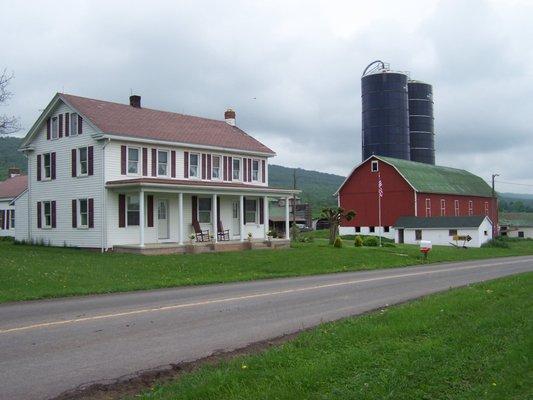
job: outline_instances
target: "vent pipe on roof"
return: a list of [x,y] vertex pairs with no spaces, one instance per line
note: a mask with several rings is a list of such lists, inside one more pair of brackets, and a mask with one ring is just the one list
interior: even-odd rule
[[225,122],[232,126],[235,126],[236,124],[236,114],[234,110],[232,109],[227,109],[224,114]]
[[131,95],[129,99],[130,99],[130,106],[138,108],[141,108],[141,96],[137,95]]

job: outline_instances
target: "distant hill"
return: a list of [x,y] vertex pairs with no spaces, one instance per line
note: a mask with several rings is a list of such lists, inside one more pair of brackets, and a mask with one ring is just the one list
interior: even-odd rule
[[[314,217],[318,216],[322,208],[329,206],[335,206],[338,202],[332,195],[342,183],[346,179],[342,176],[297,168],[296,172],[297,188],[302,190],[301,198],[305,202],[311,203]],[[23,154],[17,151],[22,141],[22,138],[10,137],[0,138],[0,181],[6,179],[7,175],[7,169],[12,166],[19,167],[23,172],[27,172],[27,165],[26,160]],[[533,194],[499,193],[500,207],[501,211],[514,212],[533,212]],[[276,165],[269,165],[269,181],[271,186],[283,188],[293,188],[293,173],[294,169]]]
[[21,143],[23,139],[14,137],[0,137],[0,181],[1,181],[7,178],[8,167],[19,167],[25,174],[27,170],[27,164],[25,156],[17,150]]

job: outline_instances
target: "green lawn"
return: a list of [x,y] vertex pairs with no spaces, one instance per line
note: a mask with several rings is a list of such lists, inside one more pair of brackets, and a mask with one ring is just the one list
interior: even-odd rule
[[[344,247],[339,249],[328,246],[326,239],[315,239],[314,243],[299,243],[286,250],[263,250],[227,253],[184,255],[145,256],[126,254],[105,254],[75,249],[16,245],[0,240],[0,302],[87,294],[112,292],[259,279],[405,266],[423,263],[416,246],[403,245],[396,247],[372,248],[355,248],[352,241],[345,241]],[[459,249],[447,247],[435,247],[428,259],[433,262],[448,261],[504,256],[533,254],[533,240],[510,242],[510,248]]]
[[454,290],[364,316],[322,325],[298,336],[295,340],[257,355],[239,357],[216,366],[205,366],[176,380],[153,388],[139,397],[143,399],[340,399],[429,399],[453,399],[464,400],[493,399],[531,399],[533,394],[533,274],[530,273]]

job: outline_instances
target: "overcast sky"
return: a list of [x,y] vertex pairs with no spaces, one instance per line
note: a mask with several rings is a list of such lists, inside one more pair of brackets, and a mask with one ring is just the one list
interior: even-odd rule
[[19,116],[26,132],[57,91],[112,101],[127,102],[131,91],[142,96],[142,106],[220,119],[228,106],[235,109],[239,126],[278,152],[272,163],[346,175],[361,159],[361,120],[360,75],[370,60],[381,59],[389,63],[393,69],[410,71],[411,77],[434,84],[437,164],[468,169],[489,181],[492,172],[501,174],[500,180],[524,185],[498,184],[497,190],[533,193],[533,2],[529,1],[309,1],[143,1],[77,1],[29,2],[0,0],[0,35],[2,42],[0,66],[16,73],[11,88],[15,95],[5,112]]

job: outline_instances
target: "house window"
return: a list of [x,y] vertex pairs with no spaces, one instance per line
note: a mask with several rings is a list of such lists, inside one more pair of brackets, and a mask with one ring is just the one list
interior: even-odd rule
[[198,201],[198,221],[201,223],[211,223],[212,202],[212,198],[199,198]]
[[471,216],[473,215],[473,202],[471,199],[468,204],[468,215]]
[[233,163],[232,174],[232,178],[235,180],[240,180],[241,160],[242,159],[237,158],[233,158],[232,163]]
[[431,217],[431,200],[428,198],[426,198],[425,201],[425,207],[426,217]]
[[199,154],[193,153],[192,152],[189,156],[189,177],[196,178],[200,177],[199,176]]
[[441,216],[445,216],[446,214],[446,203],[445,199],[441,199],[440,202],[440,212]]
[[457,229],[450,229],[449,232],[449,236],[456,236],[457,234]]
[[127,197],[126,207],[127,215],[127,226],[138,226],[140,218],[140,202],[139,195],[131,195]]
[[390,227],[389,226],[385,226],[384,228],[384,232],[387,233],[390,231]]
[[51,201],[44,201],[43,204],[43,227],[46,228],[51,228],[52,224],[51,217]]
[[416,229],[415,232],[415,240],[422,240],[422,230],[418,229]]
[[[484,236],[488,236],[488,232],[486,229],[484,232]],[[518,236],[520,237],[523,237],[523,233],[522,231],[522,236]],[[520,232],[519,233],[520,235]]]
[[50,179],[51,177],[51,153],[47,153],[43,154],[43,162],[44,178],[46,179]]
[[246,199],[245,206],[245,222],[248,223],[256,223],[257,221],[257,200],[253,199]]
[[87,228],[88,226],[88,203],[87,199],[79,199],[78,202],[78,227],[83,228]]
[[220,160],[221,160],[220,156],[214,156],[216,155],[212,156],[212,179],[220,179]]
[[355,231],[356,233],[360,233],[361,232],[361,228],[359,227],[355,227]]
[[58,121],[58,117],[52,117],[51,130],[51,138],[53,139],[57,139],[58,137],[58,130],[59,126]]
[[157,152],[158,170],[158,176],[168,176],[168,151],[164,151],[160,150]]
[[258,181],[259,179],[259,160],[253,160],[252,163],[252,181]]
[[519,238],[523,238],[525,237],[524,235],[524,231],[518,231],[518,236]]
[[82,148],[78,148],[78,167],[79,172],[78,176],[86,176],[88,172],[88,152],[87,147],[80,147]]
[[459,216],[460,212],[459,205],[459,200],[455,200],[454,203],[454,208],[455,216]]
[[371,160],[371,172],[378,172],[379,170],[379,165],[377,160],[373,160],[372,162]]
[[370,226],[369,228],[369,232],[374,233],[375,231],[375,227],[374,226]]
[[128,174],[138,174],[139,172],[139,149],[137,148],[128,147],[128,158],[127,162],[128,168]]
[[78,131],[78,115],[75,113],[71,113],[70,116],[70,135],[72,136],[77,135]]
[[485,215],[487,215],[488,217],[489,213],[489,203],[487,202],[484,203]]
[[233,202],[232,209],[232,216],[234,219],[238,219],[239,218],[239,214],[240,210],[239,207],[239,203],[235,202]]
[[11,228],[15,228],[15,211],[13,208],[10,212],[10,226]]

